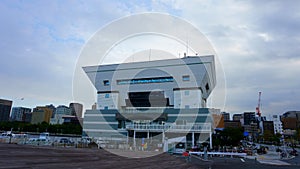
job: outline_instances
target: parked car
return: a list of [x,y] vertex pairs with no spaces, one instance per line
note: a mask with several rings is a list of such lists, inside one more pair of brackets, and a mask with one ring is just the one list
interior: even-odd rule
[[73,144],[73,142],[67,138],[61,138],[59,142],[59,143],[68,144]]
[[293,149],[290,153],[291,154],[289,155],[298,156],[297,150]]
[[9,130],[8,132],[2,133],[0,137],[3,138],[15,137],[15,134],[10,132]]

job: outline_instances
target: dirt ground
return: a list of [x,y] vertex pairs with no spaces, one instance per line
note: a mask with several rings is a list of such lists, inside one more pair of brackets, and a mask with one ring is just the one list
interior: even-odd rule
[[[184,168],[185,169],[190,169],[199,168],[195,164],[187,163],[185,161],[182,157],[178,157],[167,154],[161,154],[154,156],[146,158],[129,158],[116,155],[106,151],[102,149],[85,149],[57,147],[42,147],[26,145],[6,144],[0,144],[0,168],[11,169],[41,169],[39,168],[48,169],[70,168],[75,169],[88,169],[92,168],[107,169],[112,169],[116,168],[120,169],[124,169],[131,168],[129,169],[144,168],[149,169],[153,168],[178,169]],[[121,153],[127,153],[126,151]]]

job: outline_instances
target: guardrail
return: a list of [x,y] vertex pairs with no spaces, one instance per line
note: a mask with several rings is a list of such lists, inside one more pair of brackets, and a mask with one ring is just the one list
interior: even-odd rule
[[[231,156],[239,156],[243,157],[248,155],[246,153],[242,153],[228,152],[207,152],[208,155],[216,155]],[[200,155],[204,155],[204,152],[189,152],[189,154]]]

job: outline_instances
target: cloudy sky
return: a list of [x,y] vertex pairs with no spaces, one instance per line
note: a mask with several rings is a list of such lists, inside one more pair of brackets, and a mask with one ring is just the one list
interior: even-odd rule
[[[208,38],[216,52],[224,70],[226,82],[226,100],[225,107],[221,110],[233,113],[240,113],[246,111],[255,111],[258,98],[258,92],[262,90],[262,111],[266,114],[280,114],[289,110],[300,110],[300,1],[235,1],[231,0],[225,1],[178,1],[174,0],[132,1],[92,1],[88,0],[44,1],[27,1],[1,0],[0,5],[0,38],[1,59],[0,66],[0,98],[14,100],[13,106],[20,106],[33,107],[52,103],[56,106],[62,104],[68,104],[74,100],[72,92],[73,76],[77,61],[82,49],[89,39],[99,30],[113,21],[125,16],[146,12],[160,12],[170,14],[181,18],[191,23]],[[85,105],[87,109],[92,105]]]

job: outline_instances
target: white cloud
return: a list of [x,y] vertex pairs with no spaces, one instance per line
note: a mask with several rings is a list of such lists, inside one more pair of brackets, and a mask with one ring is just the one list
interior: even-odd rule
[[258,36],[262,38],[265,42],[269,42],[270,41],[274,39],[268,34],[266,33],[258,33]]

